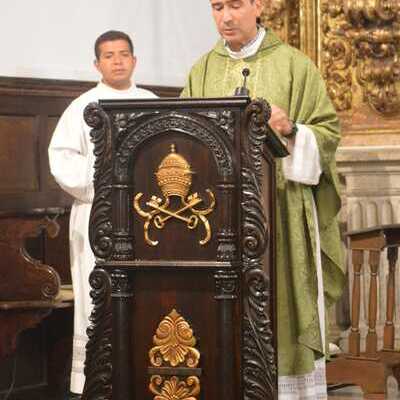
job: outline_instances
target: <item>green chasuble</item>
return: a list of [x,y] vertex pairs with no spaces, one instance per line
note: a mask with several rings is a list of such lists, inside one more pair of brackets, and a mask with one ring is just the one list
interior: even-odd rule
[[315,253],[315,225],[313,216],[312,201],[314,196],[318,216],[325,300],[325,307],[329,306],[340,297],[345,280],[339,231],[336,216],[340,207],[339,186],[334,155],[340,139],[338,118],[327,95],[324,83],[317,68],[303,53],[285,44],[271,31],[267,31],[264,39],[256,55],[237,61],[228,55],[222,40],[193,66],[182,97],[211,97],[232,96],[236,88],[243,85],[242,69],[246,67],[250,70],[247,87],[252,98],[262,98],[286,111],[291,119],[310,128],[315,135],[319,149],[322,172],[318,186],[311,186],[285,180],[280,159],[277,163],[277,267],[278,374],[282,376],[310,373],[314,368],[314,361],[323,355],[322,339],[320,334],[317,301],[317,279]]

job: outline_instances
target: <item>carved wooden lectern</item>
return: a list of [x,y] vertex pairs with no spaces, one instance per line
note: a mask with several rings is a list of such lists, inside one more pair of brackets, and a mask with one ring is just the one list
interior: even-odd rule
[[94,307],[91,318],[85,370],[86,381],[83,399],[143,400],[147,399],[212,400],[273,399],[277,391],[276,347],[274,333],[274,276],[275,250],[274,229],[275,173],[274,158],[286,156],[286,149],[268,127],[270,108],[264,101],[251,101],[246,97],[217,99],[106,100],[91,104],[85,109],[85,121],[93,128],[91,133],[95,148],[95,194],[90,223],[90,242],[98,261],[90,277]]

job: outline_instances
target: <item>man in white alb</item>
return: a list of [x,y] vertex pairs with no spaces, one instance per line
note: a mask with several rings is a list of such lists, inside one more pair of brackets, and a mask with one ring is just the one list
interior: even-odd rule
[[85,123],[83,115],[84,110],[87,105],[100,99],[145,98],[155,98],[155,94],[147,90],[137,88],[133,82],[132,77],[136,63],[132,42],[129,36],[119,31],[108,31],[98,37],[95,43],[95,59],[94,63],[102,78],[95,88],[88,91],[73,101],[62,115],[54,132],[49,148],[49,160],[51,172],[58,184],[74,198],[70,219],[70,249],[71,271],[74,294],[74,325],[73,354],[70,389],[72,394],[70,398],[79,398],[82,393],[85,379],[84,374],[85,347],[87,340],[86,332],[88,325],[91,307],[89,276],[96,262],[89,243],[88,232],[89,217],[94,194],[93,180],[94,164],[93,145],[90,140],[90,127]]

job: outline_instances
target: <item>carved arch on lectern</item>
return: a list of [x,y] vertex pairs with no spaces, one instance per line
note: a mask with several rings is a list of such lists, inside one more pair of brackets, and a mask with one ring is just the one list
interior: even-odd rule
[[173,112],[161,115],[159,115],[131,129],[118,147],[117,156],[114,168],[114,177],[121,182],[125,182],[128,178],[128,172],[132,166],[131,162],[137,149],[146,141],[159,135],[172,132],[176,132],[193,137],[203,143],[207,148],[211,149],[217,167],[218,175],[227,179],[233,179],[234,175],[234,162],[231,156],[232,152],[231,145],[225,138],[224,132],[210,120],[210,122],[205,122],[205,117],[200,119],[197,116]]

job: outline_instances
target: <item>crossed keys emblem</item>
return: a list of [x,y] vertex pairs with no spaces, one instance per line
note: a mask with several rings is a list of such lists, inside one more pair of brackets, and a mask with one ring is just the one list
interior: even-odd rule
[[[134,208],[139,215],[146,219],[144,226],[144,237],[146,242],[152,246],[156,246],[159,242],[150,238],[149,234],[149,230],[152,224],[159,230],[163,229],[168,221],[174,219],[185,223],[188,229],[193,230],[197,228],[200,222],[204,226],[205,234],[204,238],[199,241],[200,245],[205,245],[211,238],[211,228],[208,219],[205,217],[214,210],[215,204],[215,197],[210,189],[206,189],[210,202],[209,206],[203,209],[198,209],[194,207],[204,202],[203,199],[199,197],[198,192],[188,195],[191,184],[191,177],[193,173],[190,168],[190,166],[182,156],[176,153],[175,145],[171,145],[171,153],[163,159],[155,174],[157,179],[158,184],[165,198],[163,199],[154,195],[145,204],[151,209],[148,211],[143,210],[139,203],[144,193],[137,193],[134,198]],[[180,208],[170,208],[171,204],[170,197],[176,197],[180,198]]]
[[[138,193],[134,199],[134,207],[138,214],[146,219],[144,226],[144,236],[147,243],[153,246],[157,246],[158,242],[151,240],[149,236],[149,229],[152,222],[156,228],[163,229],[167,221],[173,218],[186,223],[187,228],[193,230],[198,226],[199,220],[203,223],[205,230],[205,237],[198,242],[202,245],[204,245],[211,239],[211,230],[209,222],[206,217],[206,215],[212,212],[215,205],[215,198],[212,192],[208,189],[205,191],[210,195],[211,203],[209,207],[203,210],[194,209],[195,206],[204,201],[195,193],[188,196],[186,200],[182,198],[182,207],[175,211],[168,209],[169,205],[169,198],[165,199],[164,204],[162,199],[153,195],[150,200],[145,204],[153,210],[149,212],[144,211],[140,206],[139,201],[143,194],[144,193]],[[182,214],[187,210],[191,211],[191,215],[187,216]]]

